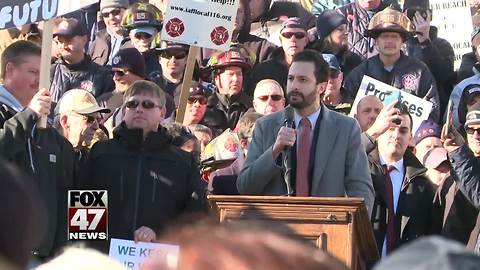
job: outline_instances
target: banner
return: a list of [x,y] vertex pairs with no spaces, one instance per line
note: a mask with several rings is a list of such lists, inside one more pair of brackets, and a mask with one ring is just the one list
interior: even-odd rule
[[238,7],[239,0],[178,0],[174,1],[169,1],[165,13],[164,24],[161,35],[162,39],[206,48],[225,51],[229,49],[233,29]]
[[473,30],[472,17],[470,9],[470,5],[468,0],[430,0],[430,7],[432,10],[432,20],[431,25],[438,27],[438,37],[445,39],[451,43],[455,53],[454,64],[455,70],[460,67],[462,55],[472,51],[471,44],[471,34]]
[[130,240],[125,240],[112,238],[110,243],[109,256],[123,264],[126,269],[138,270],[144,261],[150,258],[154,258],[158,261],[163,261],[162,265],[165,265],[169,267],[168,269],[175,269],[177,265],[179,252],[179,246],[166,244],[140,242],[136,243]]
[[40,21],[44,21],[57,16],[61,16],[92,4],[99,2],[99,0],[43,0],[1,0],[0,7],[0,29],[16,27]]
[[432,110],[433,105],[430,101],[425,100],[389,85],[365,75],[362,80],[360,87],[351,109],[350,116],[353,117],[357,110],[357,106],[360,100],[365,96],[374,95],[380,99],[384,105],[384,106],[389,104],[398,98],[400,99],[402,104],[406,105],[413,120],[412,131],[412,137],[420,125],[422,121],[427,120]]

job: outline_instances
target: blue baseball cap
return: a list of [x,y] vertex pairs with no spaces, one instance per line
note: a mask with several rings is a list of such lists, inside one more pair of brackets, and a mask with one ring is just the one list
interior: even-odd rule
[[329,68],[337,71],[341,71],[340,63],[339,62],[335,55],[331,54],[322,54],[323,59],[326,61],[329,66]]

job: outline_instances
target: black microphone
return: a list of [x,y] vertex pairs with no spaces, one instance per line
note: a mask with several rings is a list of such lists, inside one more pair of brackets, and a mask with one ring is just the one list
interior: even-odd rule
[[[282,154],[283,158],[284,178],[287,190],[287,196],[293,195],[293,191],[291,185],[291,166],[291,148],[290,146],[286,146]],[[294,111],[292,107],[288,106],[284,109],[285,116],[284,125],[285,127],[294,128]]]

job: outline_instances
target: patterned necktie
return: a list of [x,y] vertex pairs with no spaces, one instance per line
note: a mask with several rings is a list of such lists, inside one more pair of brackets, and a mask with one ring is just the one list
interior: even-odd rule
[[386,172],[385,183],[387,195],[387,200],[388,213],[387,222],[386,245],[386,253],[388,254],[393,251],[395,238],[394,227],[394,214],[395,216],[394,204],[393,187],[391,179],[390,174],[395,168],[394,166],[388,165],[386,167],[387,174]]
[[300,129],[299,131],[300,133],[297,139],[297,147],[298,145],[296,168],[296,196],[301,196],[305,197],[310,195],[309,188],[309,161],[310,157],[311,137],[311,131],[312,127],[310,122],[308,118],[302,118],[299,125]]

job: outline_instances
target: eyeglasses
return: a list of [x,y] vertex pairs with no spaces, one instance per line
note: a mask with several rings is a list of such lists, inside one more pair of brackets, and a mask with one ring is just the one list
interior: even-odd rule
[[187,101],[189,104],[193,104],[197,102],[197,101],[202,105],[206,105],[207,103],[207,98],[203,97],[189,97]]
[[120,15],[121,11],[120,9],[113,9],[112,11],[108,12],[103,12],[101,13],[103,18],[109,17],[111,13],[112,16],[116,16]]
[[160,107],[160,106],[155,104],[153,101],[149,100],[144,100],[141,102],[137,100],[130,100],[125,103],[126,108],[132,109],[136,109],[140,104],[144,109],[151,109],[155,107]]
[[163,58],[170,59],[173,57],[175,57],[175,59],[185,59],[183,58],[187,57],[187,53],[183,51],[179,52],[172,52],[164,51],[161,53],[161,57]]
[[284,97],[280,95],[264,95],[262,96],[261,96],[256,97],[262,101],[266,101],[270,98],[269,97],[274,101],[279,101]]
[[140,32],[138,32],[134,34],[134,37],[137,39],[148,39],[152,38],[152,35],[148,33]]
[[112,74],[113,76],[117,75],[115,76],[121,77],[125,75],[128,71],[129,70],[112,70]]
[[480,135],[480,128],[476,128],[476,129],[474,128],[468,127],[467,126],[466,131],[469,135],[473,135],[476,131],[478,135],[479,133]]
[[289,39],[293,36],[297,39],[301,39],[305,37],[306,35],[305,33],[301,32],[284,32],[280,34],[284,37],[284,38]]

